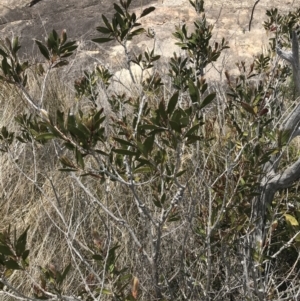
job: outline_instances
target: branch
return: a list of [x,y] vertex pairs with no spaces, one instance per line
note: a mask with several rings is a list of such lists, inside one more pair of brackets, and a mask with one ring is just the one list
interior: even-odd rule
[[297,90],[297,91],[300,95],[300,73],[299,54],[299,45],[296,30],[292,31],[292,52],[287,52],[277,47],[276,50],[277,54],[282,58],[287,61],[292,65],[294,79]]
[[295,102],[298,103],[296,107],[293,110],[286,118],[282,123],[281,128],[280,126],[280,131],[290,131],[291,135],[292,134],[289,139],[290,140],[296,137],[296,134],[299,134],[298,127],[299,127],[300,117],[300,97],[298,97]]
[[251,24],[253,19],[254,11],[256,6],[260,0],[257,0],[254,5],[252,9],[251,15],[249,23],[249,32],[251,29]]
[[112,213],[105,205],[94,197],[94,196],[86,186],[82,183],[80,179],[73,174],[72,173],[72,178],[74,178],[79,185],[87,195],[89,195],[92,200],[100,206],[105,213],[109,215],[112,220],[116,223],[126,228],[133,240],[141,251],[142,251],[144,255],[147,259],[150,264],[154,263],[153,262],[152,259],[148,254],[137,237],[134,231],[126,221],[126,220],[119,218]]
[[300,157],[297,161],[287,168],[282,173],[278,174],[274,177],[268,182],[268,186],[273,187],[271,186],[275,187],[273,189],[277,191],[277,190],[287,188],[289,187],[296,181],[300,178]]

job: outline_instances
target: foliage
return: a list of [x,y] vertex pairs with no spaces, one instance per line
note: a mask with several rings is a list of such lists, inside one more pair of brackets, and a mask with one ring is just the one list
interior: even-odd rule
[[[154,7],[145,8],[138,17],[130,11],[131,0],[120,0],[120,4],[113,3],[114,13],[111,20],[102,14],[103,24],[95,29],[102,35],[92,41],[101,44],[114,41],[122,46],[132,81],[137,90],[129,96],[109,90],[114,80],[110,71],[102,65],[92,71],[84,70],[84,76],[74,81],[76,109],[58,110],[55,115],[45,110],[43,105],[44,91],[37,102],[28,89],[30,63],[21,61],[18,55],[19,39],[0,41],[1,68],[0,81],[16,88],[22,95],[28,109],[14,118],[18,129],[3,126],[0,133],[1,151],[9,163],[9,168],[14,169],[32,185],[34,195],[42,203],[46,200],[52,206],[43,208],[51,226],[57,231],[67,259],[62,260],[56,253],[52,262],[39,264],[39,275],[30,276],[30,269],[35,255],[30,256],[34,237],[29,243],[29,227],[19,235],[8,226],[0,234],[0,289],[3,296],[35,300],[234,300],[281,300],[293,295],[300,285],[296,280],[299,271],[299,217],[297,178],[287,187],[279,189],[260,216],[255,215],[255,205],[269,181],[265,179],[271,163],[284,172],[292,159],[297,160],[298,154],[291,142],[293,134],[283,126],[293,108],[292,98],[283,103],[282,94],[287,80],[292,74],[289,65],[278,61],[275,52],[279,37],[289,48],[291,35],[300,18],[299,9],[282,17],[275,8],[267,12],[268,19],[264,24],[265,29],[273,33],[268,51],[257,56],[252,64],[237,62],[239,73],[235,78],[226,70],[226,93],[221,107],[217,85],[205,79],[205,68],[219,59],[228,47],[225,39],[212,43],[213,26],[206,20],[203,0],[189,1],[199,15],[191,33],[185,25],[177,27],[173,35],[184,55],[174,54],[170,60],[168,77],[172,84],[172,90],[166,91],[162,72],[155,66],[161,58],[155,53],[155,36],[141,26],[140,19],[154,11]],[[53,69],[65,66],[77,47],[76,41],[68,41],[66,31],[62,31],[60,37],[54,29],[45,42],[34,40],[47,64],[40,64],[38,75],[45,86]],[[154,39],[154,47],[130,58],[127,42],[146,32],[149,39]],[[252,238],[257,226],[256,219],[263,219],[266,235],[259,247]],[[29,149],[33,158],[28,169],[14,153],[14,148]],[[150,69],[154,71],[151,76],[136,82],[131,70],[133,64],[139,66],[143,75]],[[29,287],[16,282],[14,269],[30,282]],[[109,110],[102,105],[100,89],[106,93]],[[52,194],[45,192],[47,184]],[[49,154],[50,145],[55,150]],[[40,163],[39,157],[48,161]]]

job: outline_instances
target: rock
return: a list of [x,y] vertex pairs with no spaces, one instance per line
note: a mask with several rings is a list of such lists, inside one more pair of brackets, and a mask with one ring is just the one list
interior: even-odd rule
[[[56,0],[0,0],[0,28],[1,36],[20,36],[23,47],[20,51],[24,57],[36,57],[38,52],[32,38],[43,40],[52,29],[59,31],[66,28],[69,39],[79,41],[79,46],[75,57],[67,70],[68,74],[77,74],[93,64],[105,64],[112,67],[118,62],[119,73],[125,67],[122,47],[113,43],[102,45],[94,44],[90,39],[101,36],[95,29],[102,23],[101,15],[112,16],[113,0],[70,0],[66,1]],[[226,51],[215,66],[206,71],[211,78],[217,79],[222,78],[223,70],[232,68],[237,60],[251,60],[268,42],[262,24],[265,17],[265,10],[276,6],[284,14],[295,5],[295,1],[287,0],[264,1],[260,1],[255,8],[251,30],[248,29],[252,9],[255,1],[245,0],[214,0],[205,0],[205,7],[208,20],[215,25],[214,38],[218,42],[223,36],[229,41],[230,49]],[[139,15],[144,7],[155,6],[156,10],[142,19],[142,23],[145,28],[153,28],[156,34],[156,42],[155,49],[157,53],[165,57],[165,63],[174,51],[179,51],[178,47],[174,45],[175,41],[172,36],[175,26],[185,23],[191,28],[197,16],[192,6],[185,0],[155,0],[139,1],[132,1],[132,8]],[[133,40],[129,48],[137,50],[136,46],[142,49],[151,49],[154,42],[144,35]]]

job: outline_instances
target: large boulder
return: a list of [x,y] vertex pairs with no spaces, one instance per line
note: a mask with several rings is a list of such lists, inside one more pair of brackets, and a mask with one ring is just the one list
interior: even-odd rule
[[[56,0],[0,0],[0,37],[17,35],[21,37],[22,48],[21,52],[23,56],[36,57],[37,49],[32,40],[33,38],[44,39],[52,29],[60,30],[66,29],[70,39],[76,39],[79,44],[78,50],[71,66],[67,70],[75,74],[94,64],[118,65],[119,70],[125,67],[122,47],[113,43],[102,45],[94,44],[91,39],[101,35],[94,29],[102,23],[101,15],[111,16],[113,12],[113,0],[70,0],[66,1]],[[214,37],[216,41],[224,37],[229,41],[230,49],[226,51],[217,65],[207,71],[209,76],[216,79],[222,77],[224,69],[232,69],[237,60],[249,60],[264,48],[268,42],[262,24],[265,18],[265,10],[276,6],[284,13],[296,6],[296,1],[288,0],[265,0],[257,3],[253,16],[251,31],[249,31],[249,23],[253,6],[256,1],[251,0],[205,0],[206,16],[215,26]],[[147,28],[152,27],[156,34],[156,52],[164,56],[167,60],[178,48],[174,45],[175,41],[171,34],[174,30],[176,25],[186,23],[191,27],[197,16],[194,10],[187,0],[138,0],[132,0],[132,9],[138,13],[144,8],[151,5],[157,7],[154,12],[143,18],[142,23]],[[136,51],[152,47],[153,41],[143,35],[134,40],[129,46],[132,51]]]

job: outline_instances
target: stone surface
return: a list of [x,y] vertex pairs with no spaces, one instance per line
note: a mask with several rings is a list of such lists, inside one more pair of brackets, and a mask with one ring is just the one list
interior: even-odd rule
[[[21,50],[23,55],[31,57],[37,55],[37,50],[32,40],[34,38],[41,39],[45,38],[47,33],[54,28],[58,31],[66,29],[70,39],[76,39],[80,44],[74,60],[68,68],[68,72],[83,70],[89,65],[104,63],[110,65],[119,64],[120,68],[124,67],[122,47],[111,43],[105,46],[92,43],[91,39],[100,36],[95,28],[101,24],[101,15],[112,16],[113,0],[41,0],[29,8],[30,0],[0,0],[0,37],[16,35],[21,36],[21,42],[23,46]],[[265,17],[265,10],[276,6],[284,13],[300,5],[299,0],[262,0],[256,5],[250,33],[248,29],[251,11],[256,0],[215,0],[206,0],[205,4],[207,19],[215,25],[214,38],[217,41],[224,37],[229,41],[230,48],[216,65],[206,72],[213,78],[218,78],[223,74],[222,70],[232,68],[237,60],[251,59],[256,54],[268,43],[262,24]],[[156,33],[156,52],[168,58],[178,49],[175,45],[171,34],[174,30],[175,26],[185,23],[191,28],[194,20],[197,16],[188,0],[132,0],[132,8],[138,15],[142,8],[151,5],[157,7],[154,12],[142,19],[142,23],[145,28],[152,27]],[[143,49],[152,47],[153,41],[144,36],[132,41],[132,51],[137,51],[136,45]]]

